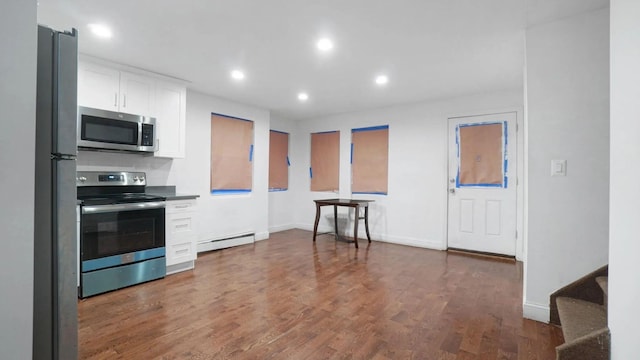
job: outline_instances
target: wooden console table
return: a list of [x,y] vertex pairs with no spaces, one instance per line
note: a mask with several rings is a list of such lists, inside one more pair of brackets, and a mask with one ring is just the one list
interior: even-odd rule
[[[317,230],[321,212],[321,206],[333,206],[334,210],[334,226],[336,239],[338,236],[337,211],[337,206],[349,207],[355,209],[354,234],[354,239],[355,247],[358,248],[357,233],[358,235],[358,226],[359,220],[364,219],[365,223],[366,234],[370,244],[371,241],[368,224],[368,211],[369,203],[374,201],[372,200],[350,199],[341,199],[338,198],[332,199],[314,200],[316,207],[316,214],[314,226],[313,239],[314,243],[316,240]],[[360,218],[360,208],[364,207],[364,216]]]

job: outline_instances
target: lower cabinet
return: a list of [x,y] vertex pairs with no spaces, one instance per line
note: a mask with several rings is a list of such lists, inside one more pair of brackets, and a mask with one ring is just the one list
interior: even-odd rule
[[166,202],[165,237],[166,256],[167,274],[170,274],[194,268],[197,255],[196,243],[197,239],[196,218],[196,208],[197,204],[195,199],[189,199],[187,200],[170,200]]

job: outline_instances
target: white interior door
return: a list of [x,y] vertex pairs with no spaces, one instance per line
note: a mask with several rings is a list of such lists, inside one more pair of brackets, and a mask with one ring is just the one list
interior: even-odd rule
[[516,203],[517,199],[516,184],[516,112],[498,114],[453,118],[449,118],[449,125],[448,239],[448,247],[476,251],[514,256],[516,249]]

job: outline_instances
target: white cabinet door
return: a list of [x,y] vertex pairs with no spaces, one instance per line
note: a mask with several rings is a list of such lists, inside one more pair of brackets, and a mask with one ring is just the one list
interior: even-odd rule
[[120,72],[116,70],[94,64],[84,63],[80,62],[78,72],[78,105],[112,111],[118,111],[120,99],[119,94]]
[[156,118],[156,135],[158,143],[158,150],[155,154],[156,157],[184,158],[185,154],[185,137],[186,125],[185,121],[186,113],[186,88],[182,86],[166,82],[157,81],[155,89],[155,104],[153,113]]
[[142,76],[125,72],[120,72],[120,104],[119,111],[125,113],[137,115],[149,116],[151,113],[153,94],[153,89],[154,85],[152,79]]

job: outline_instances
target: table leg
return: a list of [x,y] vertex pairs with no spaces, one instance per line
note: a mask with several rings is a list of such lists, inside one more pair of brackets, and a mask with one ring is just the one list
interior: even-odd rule
[[334,223],[335,239],[337,239],[339,238],[338,231],[338,226],[337,211],[337,207],[338,206],[334,205]]
[[355,208],[354,227],[354,239],[355,247],[358,248],[358,243],[357,239],[358,233],[359,213],[359,207],[357,204]]
[[364,217],[365,223],[365,227],[368,240],[369,243],[371,243],[371,239],[369,231],[368,220],[368,206],[366,206],[365,209]]
[[321,209],[320,211],[320,205],[316,203],[316,214],[314,226],[313,236],[313,240],[314,242],[316,241],[316,237],[318,225],[319,223]]

